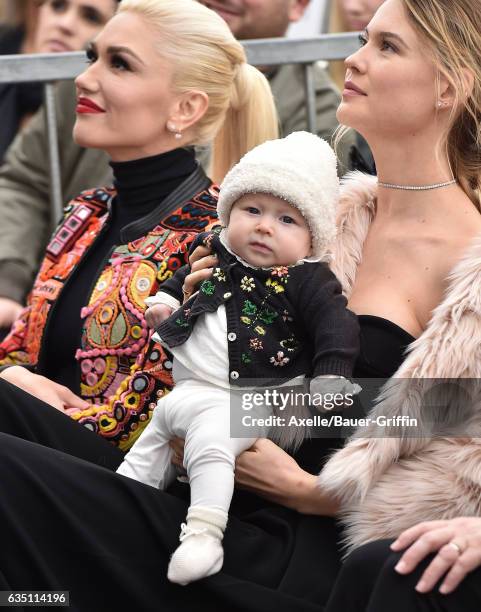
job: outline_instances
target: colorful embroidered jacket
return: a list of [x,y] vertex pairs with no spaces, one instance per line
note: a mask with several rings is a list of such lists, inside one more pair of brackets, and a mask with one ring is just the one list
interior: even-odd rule
[[[209,246],[218,257],[219,267],[214,269],[212,277],[202,283],[198,292],[161,324],[156,330],[165,345],[172,348],[187,341],[199,316],[205,313],[214,312],[223,304],[226,312],[230,384],[239,386],[254,385],[261,379],[264,385],[276,385],[303,375],[311,376],[332,375],[351,377],[355,360],[359,350],[359,327],[356,316],[346,308],[347,300],[342,294],[341,285],[326,263],[308,262],[298,265],[267,268],[255,268],[243,264],[225,248],[216,232],[207,232],[196,237],[193,248],[199,244]],[[162,286],[161,290],[181,302],[184,277],[191,270],[187,265]]]
[[[91,403],[91,408],[71,414],[73,418],[125,450],[131,446],[148,422],[157,399],[171,389],[171,362],[162,347],[152,342],[144,318],[145,298],[156,293],[161,283],[188,261],[189,247],[197,234],[215,224],[218,190],[199,168],[162,203],[162,210],[174,211],[160,217],[156,211],[122,229],[127,243],[116,247],[92,284],[93,288],[88,302],[82,310],[83,331],[76,357],[79,367],[81,396]],[[87,253],[109,218],[110,203],[115,194],[114,189],[97,189],[84,192],[70,203],[65,211],[65,216],[52,238],[25,308],[0,346],[0,365],[17,364],[35,367],[42,359],[42,340],[57,298],[81,258]],[[129,234],[138,238],[130,242]]]

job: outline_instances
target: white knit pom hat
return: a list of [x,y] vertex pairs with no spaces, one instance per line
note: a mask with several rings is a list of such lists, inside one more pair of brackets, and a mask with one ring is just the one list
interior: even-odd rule
[[339,181],[336,170],[336,157],[330,145],[324,140],[308,132],[301,131],[292,133],[285,138],[264,142],[245,154],[241,159],[226,175],[220,187],[220,194],[217,207],[219,218],[223,226],[228,226],[231,208],[239,198],[248,193],[266,193],[282,198],[297,208],[306,219],[312,235],[312,256],[318,258],[324,255],[336,232],[335,220],[337,206],[339,199]]

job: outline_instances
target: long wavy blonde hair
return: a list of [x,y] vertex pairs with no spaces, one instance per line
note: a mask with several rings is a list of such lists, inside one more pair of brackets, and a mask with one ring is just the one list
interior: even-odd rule
[[195,89],[203,91],[208,95],[209,105],[205,114],[194,127],[193,145],[212,144],[211,178],[219,183],[229,169],[250,149],[264,141],[278,137],[278,118],[269,84],[262,73],[247,63],[243,47],[234,37],[223,19],[213,11],[194,0],[123,0],[119,6],[119,12],[132,11],[143,16],[148,24],[158,32],[158,51],[174,68],[173,86],[177,92],[182,93]]

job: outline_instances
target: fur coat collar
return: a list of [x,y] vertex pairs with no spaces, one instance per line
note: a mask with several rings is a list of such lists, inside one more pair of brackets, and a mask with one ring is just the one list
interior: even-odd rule
[[[401,531],[421,521],[451,518],[457,516],[481,515],[481,409],[481,312],[481,235],[478,234],[450,274],[448,286],[442,301],[433,312],[428,325],[420,337],[409,346],[407,356],[398,370],[386,384],[369,416],[383,415],[387,417],[408,416],[417,419],[417,428],[370,425],[359,430],[343,448],[335,453],[319,475],[319,485],[341,501],[341,516],[346,528],[346,543],[348,550],[375,539],[397,537]],[[362,255],[363,244],[376,209],[377,179],[353,172],[344,183],[338,222],[339,230],[332,266],[342,284],[346,297],[350,295]],[[450,379],[453,385],[440,387],[434,379]]]

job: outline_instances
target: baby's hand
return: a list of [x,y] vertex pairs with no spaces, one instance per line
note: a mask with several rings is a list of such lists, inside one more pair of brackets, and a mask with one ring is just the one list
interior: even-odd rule
[[359,393],[363,389],[357,384],[353,383],[349,380],[341,376],[318,376],[311,381],[310,386],[311,399],[315,394],[318,396],[323,398],[327,395],[330,399],[328,403],[321,405],[314,403],[322,410],[332,410],[333,406],[331,400],[335,395],[337,399],[336,407],[343,408],[342,397],[350,396],[351,397]]
[[166,319],[172,314],[173,310],[172,308],[164,304],[156,304],[146,310],[145,314],[145,318],[148,325],[151,329],[155,329]]

